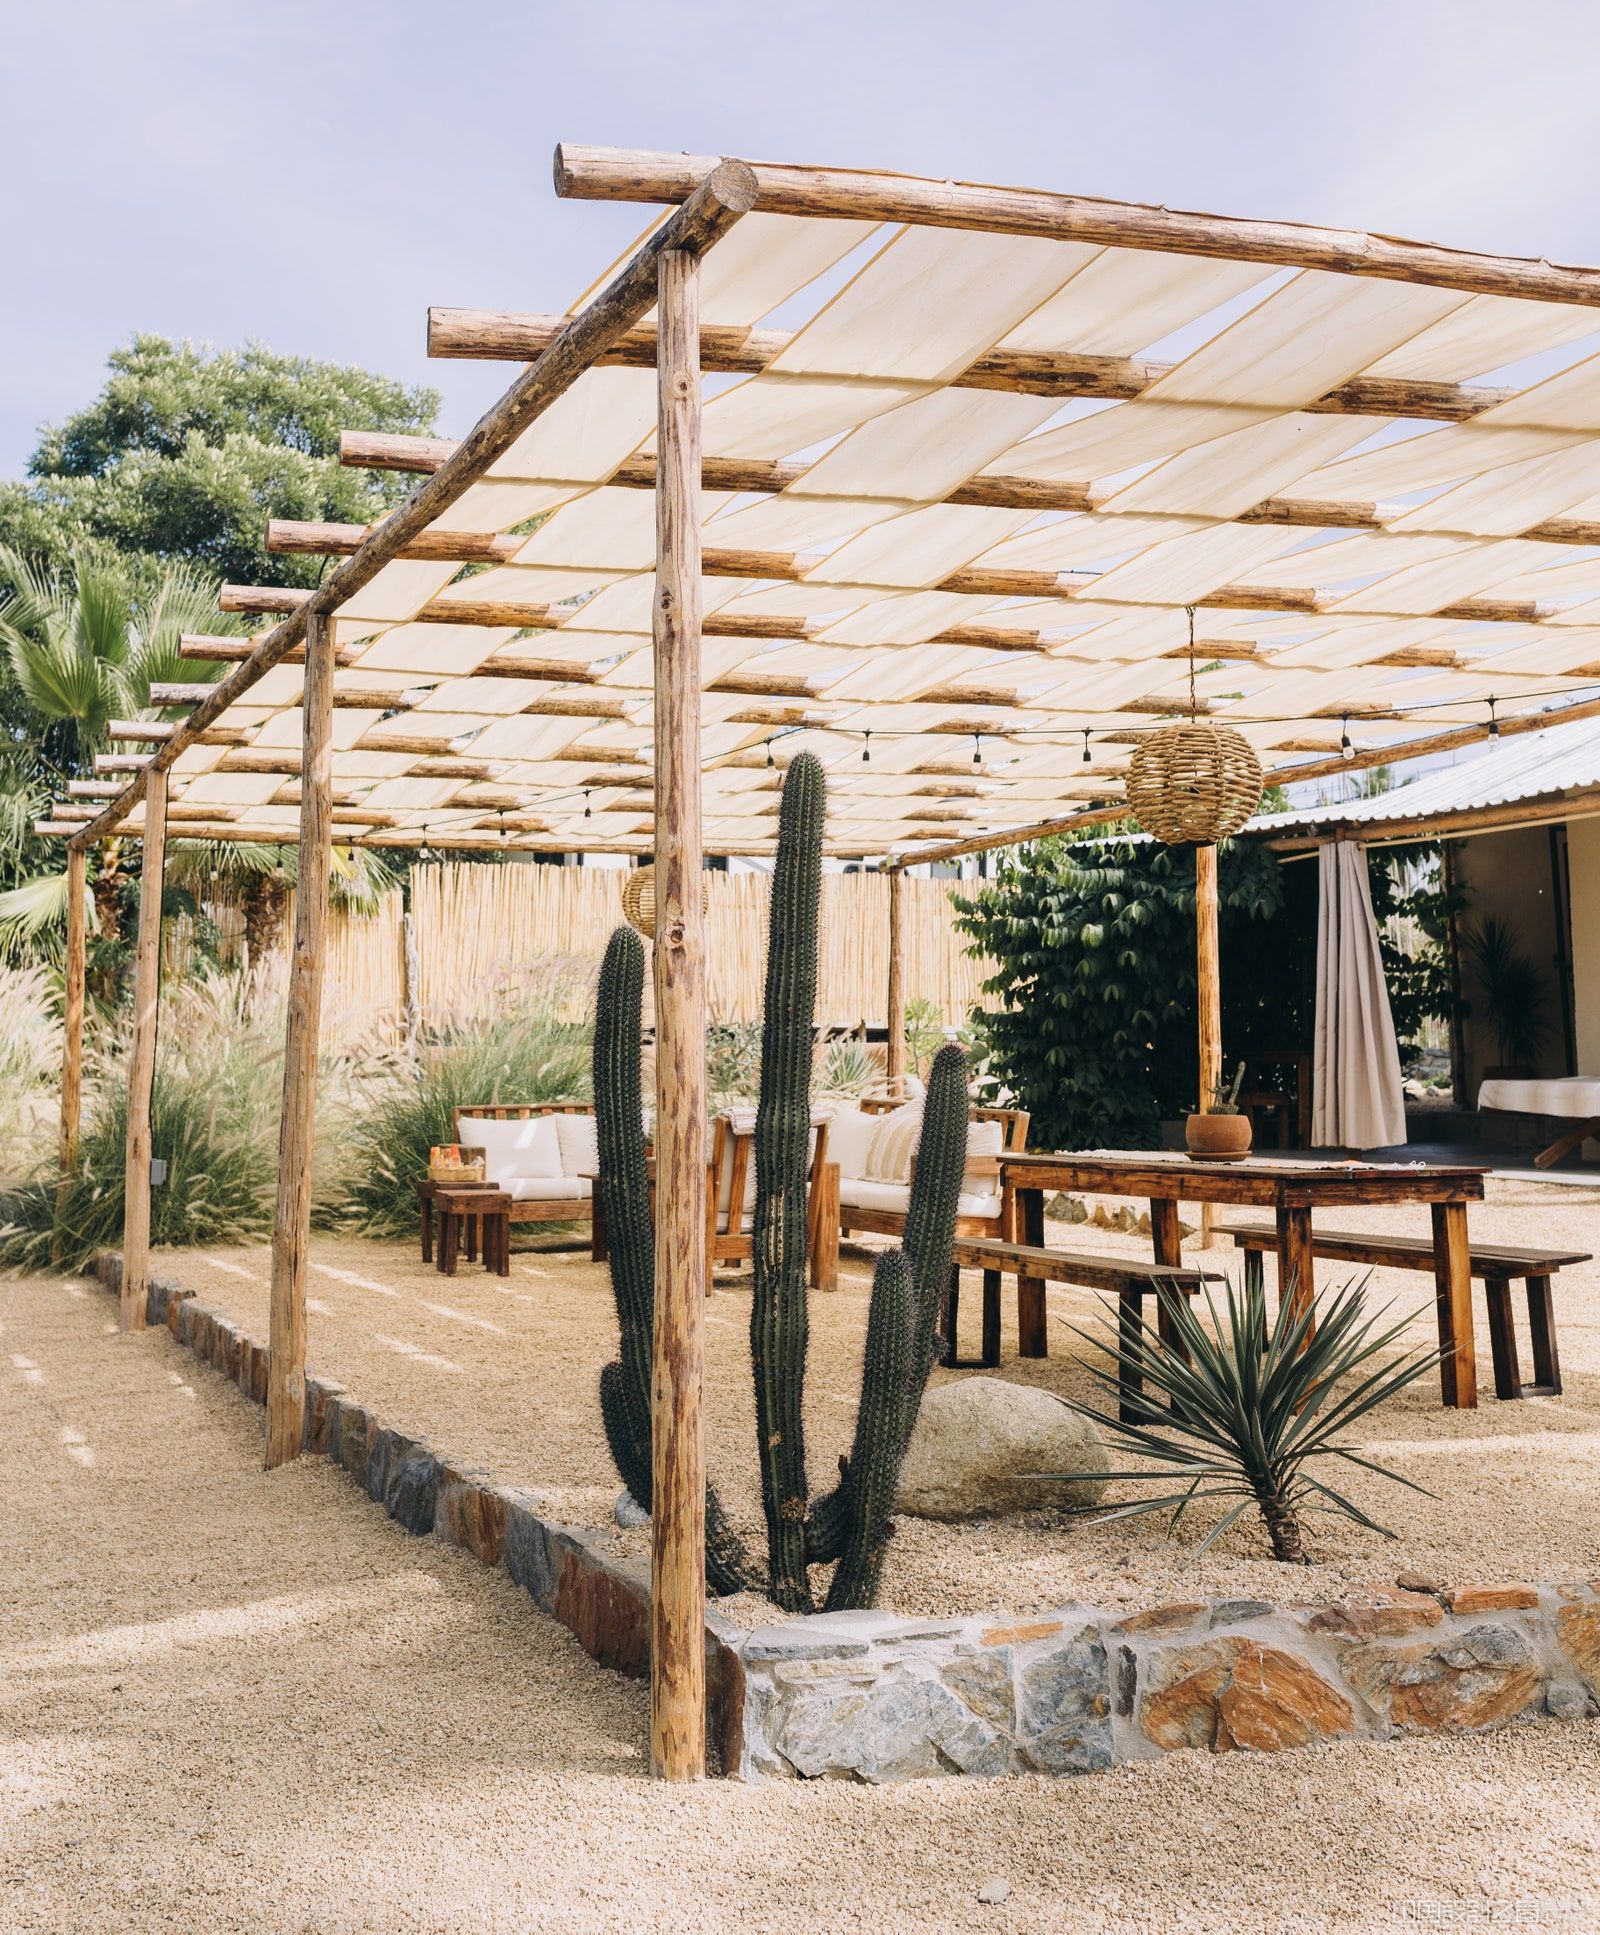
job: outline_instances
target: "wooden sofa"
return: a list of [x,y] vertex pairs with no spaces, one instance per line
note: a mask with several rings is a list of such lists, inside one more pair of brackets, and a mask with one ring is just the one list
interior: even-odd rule
[[[458,1143],[487,1148],[486,1182],[510,1197],[509,1221],[522,1224],[585,1223],[591,1225],[591,1251],[597,1261],[604,1257],[603,1231],[595,1225],[592,1185],[583,1171],[596,1168],[592,1105],[583,1103],[489,1104],[459,1106],[452,1111],[452,1135]],[[493,1126],[535,1122],[553,1119],[555,1157],[553,1174],[549,1138],[538,1136],[537,1145],[523,1150],[497,1149]],[[433,1228],[436,1185],[426,1178],[418,1182],[421,1254],[424,1262],[433,1261]],[[534,1173],[519,1175],[515,1165],[520,1158]]]

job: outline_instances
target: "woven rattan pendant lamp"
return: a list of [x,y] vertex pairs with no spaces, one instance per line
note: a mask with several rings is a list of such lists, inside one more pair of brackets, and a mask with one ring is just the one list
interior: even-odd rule
[[1162,728],[1140,743],[1130,761],[1125,790],[1130,809],[1140,826],[1168,845],[1212,845],[1238,831],[1258,809],[1263,785],[1263,770],[1255,751],[1238,731],[1199,717],[1195,689],[1194,607],[1189,607],[1189,717]]
[[[654,940],[656,931],[656,896],[653,865],[644,865],[628,874],[622,893],[622,910],[629,923],[648,939]],[[702,914],[709,909],[709,885],[702,874]]]

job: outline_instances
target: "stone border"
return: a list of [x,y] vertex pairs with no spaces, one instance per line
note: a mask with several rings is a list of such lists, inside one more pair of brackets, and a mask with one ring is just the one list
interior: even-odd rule
[[[708,1613],[706,1644],[712,1734],[724,1772],[748,1779],[833,1776],[880,1782],[928,1776],[1087,1772],[1184,1748],[1273,1751],[1323,1740],[1473,1732],[1543,1716],[1572,1720],[1600,1712],[1600,1580],[1574,1585],[1372,1590],[1317,1608],[1288,1610],[1257,1599],[1174,1603],[1124,1616],[1077,1605],[1028,1621],[985,1616],[923,1621],[876,1613],[824,1615],[746,1631]],[[508,1488],[381,1421],[340,1386],[309,1376],[305,1449],[332,1457],[408,1532],[436,1535],[505,1570],[601,1664],[638,1677],[648,1671],[648,1569],[598,1550],[602,1535],[542,1518],[536,1494]],[[169,1277],[151,1281],[148,1318],[264,1404],[267,1349]],[[113,1290],[120,1288],[121,1257],[101,1257],[94,1271]]]

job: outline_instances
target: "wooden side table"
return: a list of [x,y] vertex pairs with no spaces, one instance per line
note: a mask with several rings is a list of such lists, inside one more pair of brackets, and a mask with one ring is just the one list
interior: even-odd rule
[[438,1217],[438,1268],[441,1274],[454,1275],[463,1241],[468,1261],[474,1260],[480,1223],[482,1231],[482,1250],[485,1269],[501,1276],[509,1276],[509,1231],[511,1196],[491,1185],[433,1185],[433,1201]]

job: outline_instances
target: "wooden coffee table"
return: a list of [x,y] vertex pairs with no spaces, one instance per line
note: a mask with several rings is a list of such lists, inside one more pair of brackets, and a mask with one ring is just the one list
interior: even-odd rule
[[465,1185],[435,1184],[432,1199],[438,1218],[438,1270],[444,1275],[454,1275],[463,1238],[468,1260],[473,1260],[478,1230],[481,1223],[484,1269],[504,1277],[509,1275],[509,1228],[512,1197],[491,1185]]

